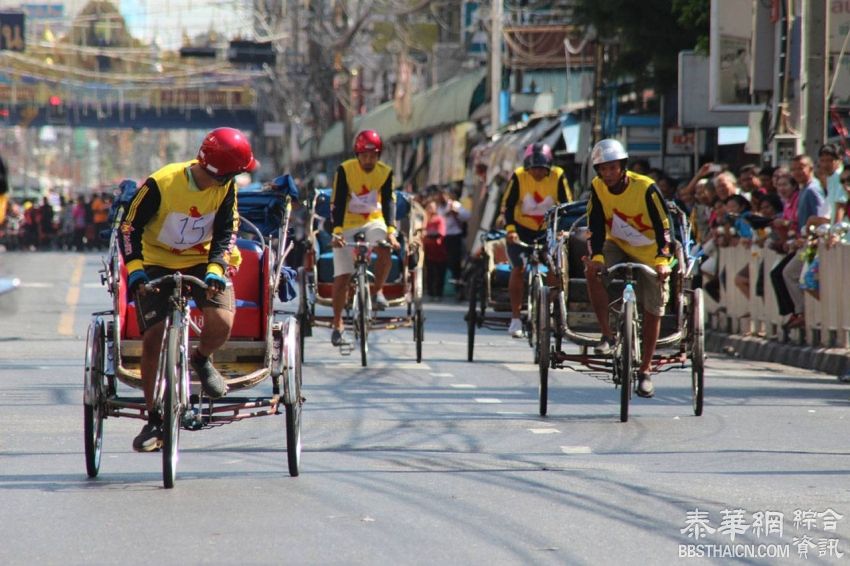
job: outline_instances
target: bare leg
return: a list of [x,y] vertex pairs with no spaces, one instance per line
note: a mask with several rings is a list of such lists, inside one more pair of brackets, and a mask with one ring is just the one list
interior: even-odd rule
[[375,264],[373,290],[375,294],[381,291],[389,274],[391,267],[391,258],[389,248],[379,247],[376,250],[377,258]]
[[643,317],[642,342],[642,357],[639,371],[644,372],[649,372],[651,367],[653,357],[660,332],[661,318],[644,310]]
[[511,269],[509,281],[509,295],[511,304],[512,318],[520,318],[523,299],[523,289],[524,291],[523,275],[524,269],[521,267],[516,267]]
[[608,310],[610,299],[606,290],[602,282],[601,278],[591,276],[587,278],[587,285],[590,301],[600,326],[603,337],[611,337],[615,334],[611,330],[609,322]]
[[333,328],[340,331],[344,330],[344,325],[342,319],[342,312],[346,304],[349,285],[351,274],[345,274],[334,277],[333,285],[333,295],[332,299],[333,317]]
[[197,350],[201,356],[208,357],[226,343],[230,336],[234,318],[234,313],[223,309],[212,307],[203,308],[204,320],[204,326],[201,333],[199,343]]
[[140,369],[146,406],[149,412],[153,410],[154,406],[154,391],[156,376],[158,370],[160,353],[164,329],[164,321],[162,321],[145,330],[142,340],[142,351],[140,363]]

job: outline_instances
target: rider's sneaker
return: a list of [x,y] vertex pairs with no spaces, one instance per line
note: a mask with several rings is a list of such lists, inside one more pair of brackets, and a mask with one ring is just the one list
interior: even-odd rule
[[374,296],[372,299],[373,307],[376,310],[383,310],[389,307],[389,303],[385,296],[384,296],[383,292],[379,291]]
[[508,328],[508,333],[514,338],[524,338],[524,332],[522,322],[519,318],[512,318],[510,324]]
[[212,399],[216,399],[224,396],[229,390],[223,377],[214,367],[209,357],[202,357],[196,353],[191,357],[190,362],[192,367],[199,379],[204,393]]
[[638,381],[637,394],[641,397],[650,398],[654,396],[654,387],[648,372],[638,372]]
[[331,339],[333,346],[338,347],[350,343],[346,331],[341,331],[337,329],[333,329]]
[[163,440],[163,434],[161,424],[154,424],[150,423],[145,424],[140,433],[133,439],[133,449],[138,452],[149,452],[157,450],[161,448]]
[[605,355],[609,354],[613,351],[615,344],[614,338],[610,337],[603,336],[599,343],[594,346],[594,353],[597,355]]

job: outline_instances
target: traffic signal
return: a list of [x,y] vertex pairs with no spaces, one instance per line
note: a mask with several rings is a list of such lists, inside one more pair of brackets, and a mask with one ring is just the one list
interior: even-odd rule
[[48,98],[47,115],[47,123],[53,125],[65,125],[68,121],[67,111],[60,96],[56,95],[52,95]]
[[266,64],[273,65],[276,60],[276,54],[271,42],[260,42],[244,40],[231,40],[227,55],[229,62],[233,63],[254,64],[259,65]]

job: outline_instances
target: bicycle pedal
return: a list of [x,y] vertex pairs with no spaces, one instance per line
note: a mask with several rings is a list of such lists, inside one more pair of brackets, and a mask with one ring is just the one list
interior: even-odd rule
[[354,349],[353,345],[349,343],[344,343],[339,346],[339,350],[341,355],[346,356],[350,356]]

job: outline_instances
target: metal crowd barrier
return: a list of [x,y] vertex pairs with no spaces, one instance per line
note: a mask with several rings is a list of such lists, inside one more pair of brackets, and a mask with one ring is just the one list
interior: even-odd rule
[[[850,307],[848,299],[850,276],[850,244],[845,243],[829,246],[822,242],[819,246],[818,255],[820,259],[819,276],[819,298],[804,292],[805,327],[785,332],[782,325],[786,318],[779,314],[777,301],[770,278],[770,271],[784,256],[770,249],[754,246],[748,248],[740,245],[718,248],[718,273],[721,280],[720,301],[707,303],[708,321],[712,328],[726,333],[759,336],[769,340],[788,341],[814,347],[850,349]],[[749,269],[750,296],[745,296],[735,285],[735,276],[744,266]],[[756,285],[762,269],[764,296],[756,295]]]

